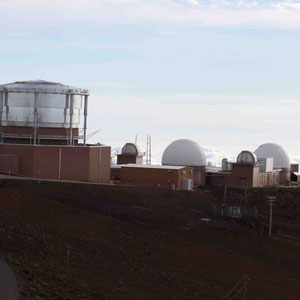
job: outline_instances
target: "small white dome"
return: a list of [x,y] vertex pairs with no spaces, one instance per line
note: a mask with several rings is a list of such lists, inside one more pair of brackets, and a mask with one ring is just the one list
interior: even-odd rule
[[237,160],[238,163],[249,164],[250,164],[254,165],[257,161],[256,155],[250,151],[244,150],[238,155]]
[[121,152],[123,156],[124,155],[130,155],[137,156],[139,153],[138,147],[134,144],[132,143],[128,143],[124,145]]
[[194,167],[199,166],[206,166],[206,157],[205,153],[201,147],[195,142],[187,139],[181,139],[173,142],[166,148],[163,154],[162,159],[162,165],[188,166]]
[[274,166],[275,169],[288,168],[290,168],[290,162],[288,154],[284,149],[283,147],[277,144],[273,143],[267,143],[258,147],[254,152],[256,154],[257,158],[273,158],[273,162]]

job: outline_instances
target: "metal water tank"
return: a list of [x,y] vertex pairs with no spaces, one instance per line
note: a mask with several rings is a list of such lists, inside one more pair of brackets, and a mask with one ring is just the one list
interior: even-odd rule
[[[36,144],[37,134],[37,128],[68,128],[70,131],[70,139],[72,139],[72,128],[78,128],[80,123],[80,115],[83,103],[84,101],[84,135],[86,135],[86,128],[87,106],[89,92],[86,90],[69,86],[54,82],[38,80],[36,81],[20,81],[8,84],[0,85],[0,127],[30,127],[34,128],[33,138]],[[13,131],[18,133],[18,130]]]

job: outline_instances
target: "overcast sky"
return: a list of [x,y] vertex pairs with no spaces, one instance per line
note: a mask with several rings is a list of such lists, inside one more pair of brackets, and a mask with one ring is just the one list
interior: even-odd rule
[[129,141],[133,142],[137,133],[141,150],[145,150],[147,133],[152,134],[154,162],[160,162],[160,156],[166,146],[175,139],[182,138],[193,139],[205,148],[210,160],[218,162],[225,156],[233,158],[242,150],[255,150],[261,143],[274,142],[281,144],[290,154],[291,158],[300,160],[299,122],[300,116],[300,1],[197,0],[34,0],[0,0],[0,82],[5,83],[19,80],[40,79],[55,81],[90,89],[89,132],[102,130],[89,141],[101,142],[116,148]]

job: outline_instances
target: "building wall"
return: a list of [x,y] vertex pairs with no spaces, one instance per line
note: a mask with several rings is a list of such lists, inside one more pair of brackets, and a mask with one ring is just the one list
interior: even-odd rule
[[197,185],[205,185],[206,183],[206,167],[204,166],[202,167],[194,167],[194,184]]
[[272,186],[279,185],[280,183],[280,172],[274,171],[275,172],[264,173],[260,173],[259,176],[259,187]]
[[[23,144],[33,144],[34,129],[32,127],[20,126],[21,127],[13,126],[2,126],[2,134],[5,136],[5,134],[11,135],[15,135],[16,137],[4,137],[4,143]],[[63,140],[55,139],[41,139],[40,142],[42,144],[57,145],[61,144],[66,146],[69,142],[70,130],[69,128],[49,128],[37,127],[37,139],[39,135],[44,136],[57,136],[64,137],[68,138]],[[72,136],[74,137],[79,135],[79,128],[72,128]],[[17,136],[29,136],[32,138],[18,138]],[[76,139],[74,143],[79,143]]]
[[17,156],[15,155],[7,155],[3,154],[5,155],[0,155],[0,173],[8,174],[11,175],[15,175],[19,173],[19,160]]
[[110,176],[111,154],[111,147],[90,147],[89,171],[89,181],[94,182],[110,183]]
[[[18,157],[19,163],[19,171],[17,175],[36,178],[55,179],[80,181],[103,182],[110,182],[110,147],[94,147],[72,146],[43,146],[7,144],[0,144],[0,154],[12,154]],[[103,153],[101,161],[95,161],[95,155],[100,148]],[[94,176],[95,170],[99,171],[100,176]]]
[[14,155],[18,157],[19,165],[19,171],[18,175],[30,177],[33,177],[34,156],[34,152],[31,146],[25,146],[21,145],[21,146],[9,144],[0,144],[0,154],[9,154]]
[[[236,186],[253,187],[258,186],[257,172],[258,173],[259,172],[259,168],[254,166],[250,164],[242,164],[236,163],[232,165],[232,172],[230,177],[228,178],[229,180],[228,184],[231,185]],[[254,180],[254,173],[256,177]]]
[[236,163],[233,165],[232,172],[209,174],[207,180],[208,184],[215,185],[228,185],[246,187],[265,187],[279,185],[282,175],[280,171],[267,172],[259,173],[259,166],[255,165],[240,164]]
[[227,172],[221,172],[215,173],[209,172],[208,174],[207,172],[206,183],[208,185],[218,185],[223,186],[229,184],[229,178],[231,175],[231,173]]
[[291,166],[290,171],[293,172],[298,173],[299,171],[299,164],[291,164]]
[[127,155],[120,154],[118,155],[117,156],[117,164],[142,164],[143,160],[143,156]]
[[124,184],[136,185],[155,186],[159,186],[159,187],[171,189],[172,185],[176,185],[175,186],[177,190],[182,190],[182,180],[185,178],[193,180],[194,175],[193,168],[189,167],[184,167],[178,170],[170,169],[172,170],[166,169],[146,168],[136,167],[138,168],[122,166],[121,169],[121,183]]

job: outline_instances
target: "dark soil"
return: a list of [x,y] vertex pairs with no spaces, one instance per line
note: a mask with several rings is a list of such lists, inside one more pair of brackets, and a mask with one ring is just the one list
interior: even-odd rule
[[[17,277],[21,299],[172,299],[221,299],[246,273],[250,280],[247,289],[247,299],[300,299],[300,189],[266,189],[248,190],[247,205],[256,205],[259,213],[258,219],[231,219],[212,216],[213,206],[221,205],[224,190],[220,188],[203,188],[193,192],[172,192],[161,189],[64,183],[37,181],[1,180],[0,188],[0,257],[12,267]],[[274,223],[273,238],[268,238],[268,208],[266,198],[269,194],[277,197],[277,204],[274,208]],[[229,199],[231,193],[245,193],[238,190],[228,190]],[[201,218],[210,218],[208,223]]]

